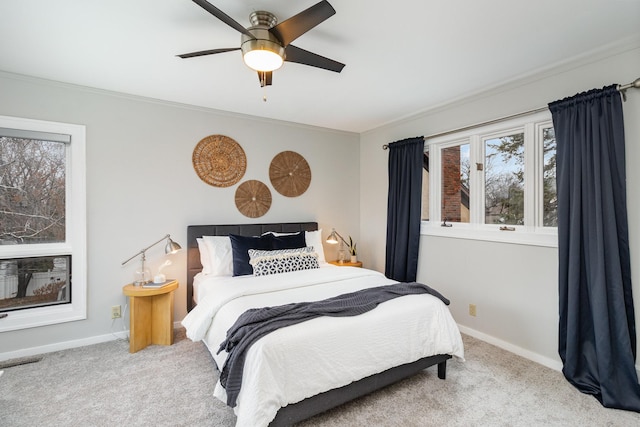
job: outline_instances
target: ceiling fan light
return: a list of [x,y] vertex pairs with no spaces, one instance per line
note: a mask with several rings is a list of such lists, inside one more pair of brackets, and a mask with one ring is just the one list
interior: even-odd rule
[[284,61],[285,53],[284,48],[267,29],[253,27],[249,29],[255,36],[254,40],[243,35],[242,40],[241,48],[243,55],[243,60],[248,67],[256,71],[267,72],[275,70],[281,67]]
[[256,71],[272,71],[281,67],[283,63],[283,58],[278,53],[265,49],[255,49],[244,53],[243,59],[246,65]]

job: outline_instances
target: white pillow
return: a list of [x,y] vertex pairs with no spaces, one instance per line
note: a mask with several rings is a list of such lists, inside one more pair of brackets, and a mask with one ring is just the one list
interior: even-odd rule
[[209,273],[204,273],[216,276],[233,276],[233,260],[231,242],[229,236],[203,236],[203,239],[207,247],[209,262]]
[[207,244],[205,243],[203,238],[196,238],[199,250],[200,255],[200,259],[202,266],[202,273],[206,275],[211,274],[211,266],[209,253]]
[[[307,247],[313,247],[314,251],[318,254],[318,262],[321,264],[326,262],[322,242],[322,229],[314,231],[305,231],[305,242]],[[297,232],[290,233],[270,232],[266,232],[262,235],[268,234],[272,234],[275,236],[283,236],[297,234]]]
[[306,246],[313,247],[314,251],[318,254],[318,262],[322,264],[322,263],[326,263],[322,242],[322,229],[315,231],[306,231],[305,236]]

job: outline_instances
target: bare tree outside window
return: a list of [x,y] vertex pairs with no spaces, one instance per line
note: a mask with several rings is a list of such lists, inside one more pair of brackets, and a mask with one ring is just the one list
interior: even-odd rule
[[557,194],[556,171],[556,141],[554,127],[543,128],[543,157],[544,161],[543,166],[543,225],[546,227],[557,227]]
[[[0,140],[0,245],[23,245],[65,242],[66,236],[65,224],[66,218],[66,146],[61,142],[2,136]],[[5,310],[31,307],[45,304],[70,302],[69,276],[71,256],[45,256],[4,259],[0,261],[0,309]]]
[[496,138],[485,141],[485,224],[493,223],[515,225],[524,225],[524,134],[519,133],[512,135]]
[[64,242],[65,238],[65,143],[6,137],[0,137],[0,244],[19,244]]

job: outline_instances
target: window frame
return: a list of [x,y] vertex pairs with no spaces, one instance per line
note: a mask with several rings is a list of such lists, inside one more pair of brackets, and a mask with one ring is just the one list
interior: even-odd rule
[[484,189],[481,200],[480,199],[477,220],[484,228],[491,229],[495,228],[496,224],[487,224],[485,212],[486,208],[486,143],[487,141],[503,137],[512,136],[516,134],[523,134],[524,140],[524,195],[525,193],[523,210],[524,214],[524,225],[507,224],[507,226],[522,230],[530,226],[532,218],[530,214],[530,210],[532,204],[527,195],[531,194],[532,186],[532,177],[528,175],[532,169],[529,165],[528,159],[526,154],[531,145],[529,139],[527,138],[528,132],[527,126],[519,126],[517,127],[507,128],[502,130],[478,135],[479,139],[479,158],[483,163],[483,170],[478,172],[478,186]]
[[[437,208],[438,210],[438,220],[442,223],[442,198],[443,194],[442,187],[442,153],[443,149],[469,144],[469,158],[470,164],[473,164],[473,160],[474,156],[472,152],[473,148],[470,140],[465,138],[457,138],[454,140],[445,142],[434,148],[431,144],[428,148],[437,154],[432,160],[437,163],[437,170],[438,174],[437,185],[437,193],[431,193],[433,186],[430,190],[430,194],[436,194],[438,198]],[[471,205],[472,201],[470,197],[470,222],[457,222],[451,223],[465,227],[468,227],[472,220],[471,215]],[[470,169],[469,192],[471,196],[473,186],[475,185],[471,177],[473,171]],[[430,212],[435,206],[430,198]],[[435,180],[431,178],[431,170],[430,173],[430,185]],[[431,156],[432,151],[430,151]]]
[[[425,139],[425,150],[429,151],[430,160],[429,181],[429,203],[430,221],[422,221],[420,234],[425,235],[551,247],[557,247],[557,227],[543,227],[543,166],[544,162],[542,137],[544,128],[553,127],[550,112],[547,110],[474,127],[440,136]],[[524,133],[524,186],[525,196],[524,205],[525,219],[523,225],[507,225],[512,231],[500,230],[500,224],[485,224],[485,167],[485,141],[500,136],[511,135],[515,133]],[[469,158],[471,167],[469,181],[469,194],[470,223],[452,222],[450,227],[442,227],[443,219],[441,215],[442,188],[441,149],[470,143]],[[477,170],[476,163],[483,163],[483,170]]]
[[19,131],[70,135],[70,142],[66,143],[66,220],[66,242],[17,245],[0,245],[0,259],[63,255],[72,255],[71,276],[73,281],[71,287],[71,303],[30,308],[5,312],[7,317],[0,319],[0,332],[23,329],[79,320],[87,319],[87,272],[86,241],[86,126],[80,125],[4,116],[0,116],[0,128],[14,129]]

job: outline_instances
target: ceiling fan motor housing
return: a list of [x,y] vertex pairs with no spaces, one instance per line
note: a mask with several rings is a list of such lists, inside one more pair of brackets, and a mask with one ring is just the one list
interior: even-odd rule
[[[269,30],[272,27],[277,24],[277,18],[269,12],[263,11],[257,11],[250,14],[250,19],[252,26],[246,29],[256,38],[253,39],[243,33],[241,36],[241,49],[242,53],[245,58],[248,53],[258,51],[267,51],[276,54],[284,61],[285,55],[285,49],[280,42]],[[272,71],[270,70],[257,70],[260,71]]]
[[278,21],[275,15],[270,12],[266,11],[254,11],[249,15],[250,22],[253,27],[262,27],[271,28],[276,25]]

